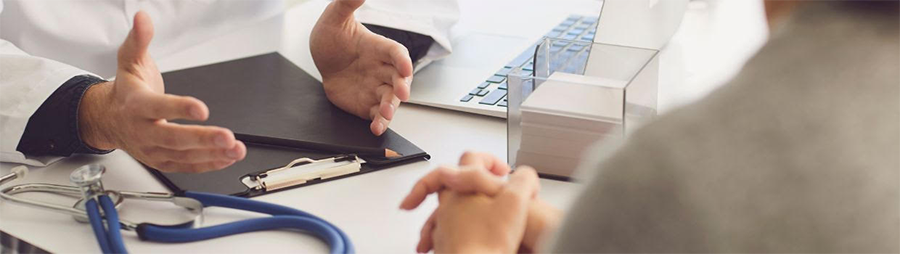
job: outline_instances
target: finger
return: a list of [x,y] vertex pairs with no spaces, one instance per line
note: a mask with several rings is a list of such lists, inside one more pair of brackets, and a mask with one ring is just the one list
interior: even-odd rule
[[498,195],[500,202],[509,202],[505,204],[501,204],[502,206],[517,207],[531,199],[537,196],[539,189],[539,180],[536,172],[533,168],[526,166],[519,166],[517,170],[510,175],[508,183]]
[[386,84],[393,85],[394,79],[398,74],[397,73],[396,68],[389,64],[382,64],[372,68],[372,71],[370,75],[376,78],[378,82]]
[[442,167],[431,172],[417,182],[413,189],[405,198],[401,204],[401,208],[409,210],[414,208],[421,204],[428,195],[445,189],[458,193],[478,193],[490,196],[496,195],[502,191],[505,183],[500,177],[491,174],[484,170],[469,168],[458,169]]
[[500,176],[504,176],[508,174],[511,170],[509,166],[506,162],[501,160],[495,156],[489,153],[467,151],[460,157],[459,165],[470,165],[482,167],[488,170],[495,175]]
[[195,173],[201,173],[210,171],[219,170],[231,165],[236,161],[221,161],[198,163],[182,163],[170,161],[160,163],[158,166],[153,167],[156,169],[165,172]]
[[376,95],[380,98],[380,105],[374,106],[370,109],[370,113],[372,121],[370,128],[371,131],[374,135],[379,136],[385,132],[395,110],[395,106],[393,106],[391,101],[394,96],[390,91],[393,89],[388,85],[380,85],[376,90]]
[[399,73],[395,73],[393,77],[392,85],[394,89],[394,94],[400,100],[405,102],[405,101],[409,100],[411,89],[412,76],[404,77],[400,76]]
[[209,112],[208,107],[201,101],[192,97],[156,93],[148,91],[143,91],[133,95],[127,103],[130,110],[134,110],[137,115],[151,120],[164,119],[168,120],[181,119],[199,121],[204,121],[208,118]]
[[386,84],[382,84],[374,88],[374,94],[375,98],[377,98],[380,104],[370,107],[369,114],[369,119],[374,119],[381,114],[380,109],[381,104],[385,99],[390,98],[387,96],[391,96],[391,91],[392,89],[390,85]]
[[150,141],[157,145],[167,148],[179,150],[202,148],[218,148],[223,149],[234,148],[237,142],[233,133],[229,130],[224,128],[212,126],[188,125],[184,125],[172,123],[157,123],[157,128],[152,128],[149,132]]
[[340,24],[352,18],[355,11],[357,9],[366,1],[363,0],[337,0],[329,4],[327,8],[320,19],[322,22],[326,22],[332,24]]
[[412,62],[407,48],[401,44],[391,39],[384,39],[376,47],[376,52],[380,52],[382,61],[392,65],[396,70],[400,76],[404,78],[412,76],[413,72]]
[[459,193],[479,193],[489,196],[493,196],[499,193],[502,189],[505,183],[501,177],[492,174],[480,168],[473,168],[469,166],[463,166],[457,173],[445,176],[442,180],[443,188],[452,190]]
[[410,210],[415,208],[422,203],[429,194],[439,191],[443,186],[442,182],[445,178],[449,178],[453,175],[457,173],[458,170],[454,168],[442,166],[430,172],[416,183],[410,192],[401,203],[400,208],[406,210]]
[[392,94],[388,93],[381,97],[381,100],[379,106],[379,112],[382,117],[389,123],[393,118],[396,111],[400,103],[400,99]]
[[128,64],[136,62],[147,54],[147,49],[152,39],[154,32],[152,21],[147,13],[143,11],[138,11],[133,18],[133,26],[126,39],[120,47],[117,55],[120,68],[122,64]]
[[144,151],[145,156],[164,161],[170,161],[178,163],[198,163],[224,161],[235,161],[243,159],[243,155],[247,148],[241,143],[237,143],[234,148],[230,148],[224,149],[220,148],[206,149],[200,149],[178,150],[159,147],[150,148]]
[[[439,191],[437,191],[438,202],[439,206],[443,204],[449,200],[448,197],[451,197],[455,195],[455,192],[452,190],[448,190],[442,187]],[[446,187],[446,186],[447,185],[443,186]]]
[[420,232],[420,239],[416,249],[417,253],[426,253],[433,248],[433,244],[432,233],[436,224],[436,216],[439,210],[435,209],[426,221],[422,228]]
[[382,117],[379,117],[375,119],[374,118],[370,125],[370,131],[376,136],[380,136],[386,131],[388,123],[389,122]]
[[410,89],[409,83],[411,82],[412,78],[411,76],[407,77],[402,77],[392,65],[385,64],[385,65],[375,68],[378,69],[369,75],[374,76],[377,81],[383,83],[388,84],[393,87],[393,92],[400,100],[405,101],[409,99]]

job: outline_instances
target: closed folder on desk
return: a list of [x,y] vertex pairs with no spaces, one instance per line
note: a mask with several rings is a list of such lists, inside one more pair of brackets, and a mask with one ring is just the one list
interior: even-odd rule
[[200,191],[232,195],[254,196],[269,192],[250,188],[240,180],[247,176],[282,167],[298,158],[320,159],[351,153],[353,151],[335,151],[329,146],[379,148],[386,148],[398,152],[401,157],[387,158],[380,156],[359,156],[366,162],[359,172],[326,179],[317,179],[289,187],[298,187],[374,171],[410,162],[425,160],[429,158],[428,154],[398,134],[389,129],[381,136],[374,136],[370,131],[369,122],[341,110],[327,100],[321,83],[276,52],[214,64],[170,72],[163,74],[167,93],[192,96],[204,101],[210,110],[210,118],[203,123],[187,122],[182,123],[220,126],[232,130],[238,139],[246,143],[248,149],[246,158],[223,170],[198,174],[174,173],[165,173],[152,169],[148,169],[173,191]]

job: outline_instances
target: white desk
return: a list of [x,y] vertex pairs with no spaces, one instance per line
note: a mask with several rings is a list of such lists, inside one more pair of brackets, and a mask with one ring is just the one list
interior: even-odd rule
[[[505,120],[412,105],[402,105],[390,127],[431,154],[431,160],[293,190],[261,196],[254,199],[298,208],[329,220],[347,233],[360,253],[389,253],[412,252],[418,239],[420,227],[437,204],[432,197],[418,210],[411,212],[400,211],[397,207],[414,182],[439,164],[455,164],[460,154],[469,149],[490,152],[504,159],[506,152]],[[282,16],[251,27],[238,29],[215,40],[172,55],[158,58],[160,69],[165,71],[228,60],[277,50],[307,71],[314,70],[309,54],[307,38],[311,24],[317,17],[316,12],[295,7]],[[90,227],[76,222],[65,215],[4,202],[0,206],[0,230],[51,252],[84,253],[100,252]],[[289,252],[313,253],[327,251],[325,245],[310,236],[290,231],[267,231],[183,244],[164,244],[139,241],[133,232],[124,232],[125,244],[130,251],[138,253],[145,252],[213,253],[232,252],[246,253]],[[25,182],[47,182],[68,184],[68,175],[75,167],[89,163],[103,163],[109,168],[104,180],[106,188],[143,191],[169,191],[122,150],[103,156],[74,156],[47,167],[32,170]],[[663,110],[691,101],[716,85],[684,82],[703,73],[685,73],[680,63],[681,52],[690,53],[687,46],[675,51],[671,60],[663,58],[662,67],[668,74],[661,74],[660,103]],[[541,197],[560,207],[566,207],[573,200],[578,185],[542,179]],[[147,202],[128,202],[121,213],[123,218],[141,218],[152,221],[165,218],[171,207]],[[206,209],[206,225],[253,217],[257,215],[223,209]],[[694,35],[709,32],[695,27],[712,18],[695,17],[684,25],[694,25],[693,29],[682,29],[676,36],[674,49],[695,42]],[[592,4],[591,0],[554,0],[552,12],[565,17],[566,6]],[[753,52],[753,44],[738,51],[736,62],[744,62],[739,52]],[[14,165],[2,163],[0,173],[6,173]],[[509,1],[517,6],[529,6],[521,1]],[[495,15],[514,15],[500,10]],[[711,55],[724,52],[706,52]],[[738,8],[735,12],[747,10]],[[690,89],[676,89],[683,86]]]

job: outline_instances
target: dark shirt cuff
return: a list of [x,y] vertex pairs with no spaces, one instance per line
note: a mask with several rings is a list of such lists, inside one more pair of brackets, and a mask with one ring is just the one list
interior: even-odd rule
[[398,42],[407,48],[412,62],[415,63],[426,55],[431,46],[434,42],[433,38],[429,36],[407,31],[401,30],[375,25],[367,24],[363,24],[366,28],[375,33],[386,37]]
[[69,156],[75,153],[98,154],[106,154],[113,150],[100,150],[90,147],[81,140],[78,127],[78,111],[81,100],[87,90],[90,86],[106,81],[102,79],[88,75],[79,75],[68,80],[49,96],[29,119],[24,132],[16,149],[27,155],[36,155]]

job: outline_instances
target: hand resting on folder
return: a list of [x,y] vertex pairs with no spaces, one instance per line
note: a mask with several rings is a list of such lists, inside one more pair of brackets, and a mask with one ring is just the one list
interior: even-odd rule
[[[140,162],[165,172],[202,172],[224,168],[246,157],[246,146],[235,138],[231,131],[222,127],[175,124],[167,121],[179,119],[195,121],[206,121],[210,113],[205,103],[193,97],[164,94],[164,82],[147,50],[153,36],[153,26],[149,16],[142,11],[135,15],[133,28],[119,50],[117,80],[93,85],[87,89],[78,110],[79,135],[87,146],[102,150],[123,149]],[[331,3],[320,18],[311,36],[311,52],[323,78],[324,89],[329,100],[339,108],[362,118],[371,120],[370,129],[375,136],[384,133],[400,101],[408,99],[412,70],[412,65],[406,48],[397,42],[371,32],[353,18],[353,12],[363,4],[364,0],[339,0]]]

